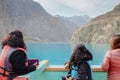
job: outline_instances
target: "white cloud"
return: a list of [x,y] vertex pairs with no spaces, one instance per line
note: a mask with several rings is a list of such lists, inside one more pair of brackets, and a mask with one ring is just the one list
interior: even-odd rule
[[63,1],[59,0],[59,2],[65,5],[70,7],[71,8],[78,10],[88,9],[93,8],[93,5],[94,3],[88,0],[86,3],[86,0],[61,0]]

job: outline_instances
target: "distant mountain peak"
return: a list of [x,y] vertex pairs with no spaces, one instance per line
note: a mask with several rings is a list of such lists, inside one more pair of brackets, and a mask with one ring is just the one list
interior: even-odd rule
[[90,21],[92,18],[87,15],[80,16],[76,16],[66,17],[58,15],[55,15],[55,17],[57,17],[66,21],[71,22],[79,26],[81,26]]

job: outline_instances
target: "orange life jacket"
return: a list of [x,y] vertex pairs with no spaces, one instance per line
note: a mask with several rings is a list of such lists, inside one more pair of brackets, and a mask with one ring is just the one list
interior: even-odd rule
[[[3,48],[3,49],[0,55],[0,80],[10,80],[8,79],[12,78],[16,76],[16,74],[14,74],[11,63],[9,62],[9,58],[12,53],[17,50],[21,50],[24,51],[25,55],[26,54],[26,50],[22,48],[14,48],[7,45]],[[28,62],[27,61],[26,66],[28,66]]]

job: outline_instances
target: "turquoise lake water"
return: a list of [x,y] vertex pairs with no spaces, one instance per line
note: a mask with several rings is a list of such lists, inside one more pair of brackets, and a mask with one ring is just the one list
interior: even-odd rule
[[[67,61],[68,61],[70,56],[71,56],[74,46],[72,45],[70,44],[72,43],[27,43],[27,53],[30,59],[31,58],[37,58],[41,61],[42,60],[49,60],[49,64],[56,65],[62,65]],[[93,55],[93,61],[90,61],[90,64],[95,65],[100,65],[102,63],[104,56],[106,52],[109,48],[109,44],[85,44],[85,45],[90,51]]]

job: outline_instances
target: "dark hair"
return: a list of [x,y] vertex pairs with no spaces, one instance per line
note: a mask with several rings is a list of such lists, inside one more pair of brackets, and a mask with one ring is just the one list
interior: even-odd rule
[[77,64],[78,64],[82,61],[88,61],[93,59],[91,52],[82,44],[78,44],[80,45],[77,45],[74,49],[72,54],[70,58],[70,65]]
[[12,47],[15,47],[26,48],[23,38],[23,35],[21,31],[17,30],[10,32],[7,37],[3,39],[1,45],[2,45],[2,49],[5,45],[8,45]]
[[120,35],[115,35],[112,37],[111,43],[111,47],[112,51],[114,49],[120,48]]

